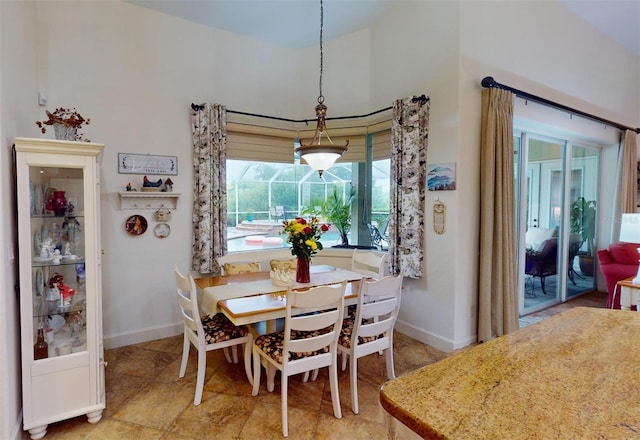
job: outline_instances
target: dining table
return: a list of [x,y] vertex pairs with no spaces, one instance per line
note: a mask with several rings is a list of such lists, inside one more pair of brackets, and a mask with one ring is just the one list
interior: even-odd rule
[[[286,299],[287,287],[276,285],[271,281],[270,272],[262,271],[257,272],[229,275],[202,277],[195,280],[197,286],[199,290],[199,305],[201,313],[211,315],[221,312],[235,325],[245,325],[266,322],[266,332],[275,331],[275,321],[280,318],[284,318],[286,314]],[[359,283],[365,276],[357,272],[328,265],[312,265],[310,269],[311,279],[310,283],[293,283],[292,290],[308,289],[317,286],[338,284],[346,280],[347,284],[345,291],[345,305],[351,305],[356,303],[359,289]]]

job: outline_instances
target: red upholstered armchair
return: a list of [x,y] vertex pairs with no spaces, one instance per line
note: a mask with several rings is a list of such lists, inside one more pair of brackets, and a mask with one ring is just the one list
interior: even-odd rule
[[637,274],[640,256],[637,249],[640,247],[640,244],[632,243],[611,243],[608,249],[602,249],[597,251],[600,268],[606,282],[608,293],[607,308],[611,308],[620,309],[620,300],[619,293],[614,295],[616,284],[619,281]]

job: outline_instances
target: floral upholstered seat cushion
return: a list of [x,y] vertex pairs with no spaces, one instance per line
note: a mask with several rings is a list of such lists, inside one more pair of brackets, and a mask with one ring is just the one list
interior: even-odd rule
[[217,343],[246,336],[248,331],[245,326],[235,326],[223,313],[218,313],[212,316],[208,315],[202,318],[202,323],[205,334],[205,343],[210,344]]
[[[344,319],[342,328],[338,343],[342,346],[348,349],[351,348],[351,340],[355,323],[355,316],[350,315]],[[381,338],[385,335],[380,334],[375,336],[358,337],[358,344],[361,344],[373,341]],[[366,319],[364,323],[369,323],[374,322],[370,319]]]
[[[259,336],[255,341],[255,345],[259,347],[261,350],[280,364],[284,363],[283,354],[284,332],[277,332]],[[292,339],[300,339],[312,337],[316,335],[328,333],[333,328],[330,326],[323,329],[315,331],[292,331]],[[311,352],[291,352],[290,360],[295,360],[324,353],[329,352],[329,347],[325,347],[317,351]]]
[[290,259],[272,259],[270,262],[271,270],[295,270],[297,266],[297,258],[292,258]]
[[245,273],[251,273],[260,271],[260,263],[256,262],[252,262],[248,263],[226,263],[223,265],[225,272],[225,274],[230,275],[235,275]]

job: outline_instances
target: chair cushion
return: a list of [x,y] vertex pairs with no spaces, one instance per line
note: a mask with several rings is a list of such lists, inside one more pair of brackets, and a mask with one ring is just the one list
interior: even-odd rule
[[292,258],[290,259],[271,259],[270,264],[271,270],[295,270],[297,265],[297,258]]
[[248,332],[247,328],[244,326],[235,326],[223,313],[217,313],[215,316],[207,315],[201,319],[205,334],[205,343],[210,344],[217,343],[246,336]]
[[633,243],[625,243],[619,242],[610,244],[609,249],[608,248],[611,258],[617,263],[622,264],[626,264],[637,265],[640,258],[640,255],[637,250],[640,245]]
[[[352,335],[355,323],[355,316],[350,315],[343,320],[343,324],[338,343],[349,350],[351,347],[351,343]],[[385,335],[380,334],[375,336],[358,337],[358,345],[373,341],[381,338]],[[364,323],[371,323],[373,319],[366,319]]]
[[[259,336],[254,342],[263,352],[280,364],[284,364],[283,354],[284,332],[277,332]],[[292,339],[300,339],[307,338],[326,333],[332,330],[332,325],[323,329],[314,331],[292,331]],[[324,353],[329,352],[328,346],[321,349],[313,352],[290,352],[290,360],[295,360]]]
[[226,263],[223,265],[226,275],[235,275],[245,273],[260,272],[260,264],[257,262],[251,262],[249,263]]

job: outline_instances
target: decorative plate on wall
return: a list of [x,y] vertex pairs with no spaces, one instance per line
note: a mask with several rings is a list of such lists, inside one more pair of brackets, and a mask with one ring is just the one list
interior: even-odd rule
[[133,235],[142,235],[147,229],[148,224],[146,218],[140,215],[132,215],[126,220],[125,224],[125,228],[127,232]]
[[165,238],[170,235],[171,230],[169,224],[165,223],[160,223],[155,226],[154,231],[155,236],[159,238]]

